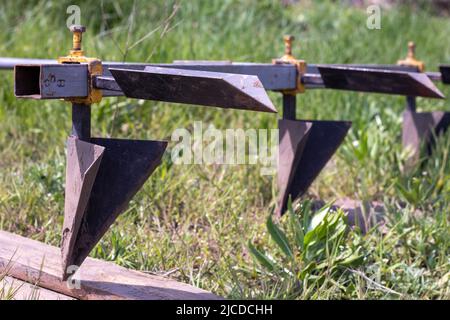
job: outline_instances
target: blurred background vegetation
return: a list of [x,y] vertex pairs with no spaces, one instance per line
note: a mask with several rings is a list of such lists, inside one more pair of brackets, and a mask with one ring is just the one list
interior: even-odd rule
[[[297,118],[353,120],[353,126],[343,145],[304,198],[331,201],[344,198],[381,202],[385,208],[383,229],[376,227],[363,234],[358,228],[342,231],[342,215],[330,216],[327,208],[317,219],[307,201],[294,204],[292,213],[274,224],[267,220],[276,203],[276,178],[261,175],[259,166],[175,166],[170,159],[171,144],[162,164],[94,251],[91,256],[114,261],[123,266],[173,277],[230,298],[411,298],[448,299],[450,270],[449,230],[450,172],[448,157],[450,138],[440,137],[434,156],[406,173],[404,169],[407,154],[401,149],[401,115],[405,102],[403,97],[319,90],[308,92],[298,97]],[[404,1],[391,5],[395,1],[384,1],[381,30],[367,30],[365,4],[354,6],[348,1],[252,1],[248,0],[198,1],[31,1],[17,0],[0,2],[0,56],[54,58],[67,53],[71,45],[71,37],[66,27],[66,8],[74,3],[81,7],[81,23],[88,27],[83,42],[87,55],[111,61],[170,62],[176,59],[201,59],[266,62],[283,54],[282,35],[289,33],[295,35],[294,54],[310,63],[394,63],[405,56],[409,39],[417,42],[417,57],[426,62],[427,70],[436,70],[439,64],[450,62],[450,22],[445,12],[446,1]],[[64,144],[70,129],[70,107],[59,101],[27,101],[14,99],[12,72],[1,72],[0,80],[0,228],[59,246],[64,194],[65,156]],[[272,115],[112,98],[93,106],[92,132],[96,136],[141,139],[169,139],[175,128],[190,128],[195,120],[220,128],[275,128],[277,116]],[[418,99],[419,110],[448,110],[449,101]],[[281,106],[280,94],[270,93],[276,106]],[[450,89],[438,86],[448,97]],[[330,243],[324,235],[336,235]],[[279,245],[286,237],[289,247]]]

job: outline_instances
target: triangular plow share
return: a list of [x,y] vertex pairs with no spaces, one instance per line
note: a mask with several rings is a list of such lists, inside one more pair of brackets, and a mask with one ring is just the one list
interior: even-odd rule
[[72,265],[79,266],[116,219],[127,207],[129,202],[160,163],[167,145],[166,141],[146,141],[94,138],[90,139],[90,143],[84,142],[75,137],[69,137],[67,149],[68,157],[66,179],[66,199],[62,245],[63,264],[68,267]]
[[90,197],[91,193],[105,149],[104,147],[82,141],[72,135],[67,141],[66,183],[65,194],[64,222],[63,227],[61,248],[64,261],[63,264],[68,265],[73,265],[72,256],[80,226],[83,220]]
[[441,134],[446,132],[450,124],[450,113],[441,111],[425,112],[416,112],[416,111],[406,109],[403,114],[403,122],[402,141],[404,147],[412,149],[412,155],[409,161],[410,166],[414,164],[419,160],[421,147],[425,147],[427,154],[431,154],[435,136],[439,136]]
[[279,119],[279,136],[280,134],[279,155],[278,184],[280,193],[277,211],[277,215],[280,215],[286,211],[289,198],[295,199],[304,194],[315,179],[341,144],[346,136],[351,126],[351,122],[343,121],[313,121],[293,120]]
[[58,64],[40,65],[15,65],[15,96],[22,98],[47,99],[64,99],[72,103],[72,134],[67,141],[67,159],[64,220],[61,248],[63,269],[62,279],[67,279],[83,262],[98,242],[120,214],[125,211],[130,201],[143,185],[160,163],[167,145],[167,141],[150,141],[91,138],[90,133],[91,118],[90,105],[99,102],[103,95],[123,95],[134,98],[266,112],[277,112],[257,76],[153,67],[149,66],[143,70],[122,69],[118,67],[106,67],[113,77],[104,76],[103,66],[100,60],[85,57],[81,47],[82,34],[86,29],[81,26],[72,26],[73,38],[73,48],[68,56],[59,58]]

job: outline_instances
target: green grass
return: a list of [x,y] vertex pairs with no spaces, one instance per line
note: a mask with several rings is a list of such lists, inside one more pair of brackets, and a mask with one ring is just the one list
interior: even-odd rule
[[[259,175],[260,166],[176,166],[169,159],[171,144],[162,164],[132,201],[128,211],[120,217],[91,255],[132,268],[170,276],[229,298],[353,298],[450,299],[450,253],[449,211],[450,207],[450,137],[441,137],[437,144],[437,150],[429,160],[404,174],[406,155],[401,146],[401,116],[405,98],[382,95],[372,95],[321,90],[308,92],[298,97],[297,117],[303,119],[342,119],[353,121],[353,126],[342,147],[313,185],[305,198],[318,198],[330,201],[344,197],[383,202],[386,208],[386,227],[383,233],[375,229],[363,235],[357,229],[341,235],[338,243],[342,250],[360,250],[364,259],[356,266],[336,267],[338,252],[326,241],[313,252],[329,263],[320,268],[305,269],[307,260],[292,231],[286,231],[286,239],[297,254],[288,261],[266,227],[266,221],[275,206],[276,182],[274,177]],[[450,20],[432,16],[425,11],[412,12],[405,8],[383,11],[382,30],[367,30],[365,11],[326,1],[302,1],[302,5],[283,7],[276,1],[180,1],[175,15],[169,19],[175,1],[104,1],[103,5],[81,0],[82,22],[89,28],[83,43],[88,55],[110,60],[169,62],[175,59],[205,59],[266,62],[283,54],[282,34],[293,33],[298,39],[294,46],[295,55],[311,63],[394,63],[405,56],[407,42],[412,39],[418,43],[417,56],[426,62],[428,70],[435,70],[439,63],[450,61]],[[26,101],[13,98],[12,72],[1,72],[0,80],[0,228],[55,245],[59,245],[63,217],[65,157],[64,143],[70,130],[70,107],[60,101]],[[169,139],[175,128],[190,128],[195,120],[213,124],[218,128],[275,128],[277,117],[273,115],[130,100],[112,98],[93,107],[92,129],[95,136],[141,139]],[[66,54],[72,42],[65,26],[66,8],[72,1],[41,1],[5,1],[0,4],[0,56],[48,58]],[[249,250],[249,242],[258,250],[271,256],[287,268],[294,266],[289,274],[283,270],[268,270],[255,261]],[[421,110],[447,110],[449,101],[417,99]],[[296,214],[303,221],[311,218],[312,211],[296,204]],[[280,230],[290,230],[291,219],[287,216],[279,221]],[[278,94],[270,93],[274,103],[280,107],[281,100]],[[130,50],[126,50],[153,30],[157,30]],[[450,95],[450,88],[439,86],[446,95]]]

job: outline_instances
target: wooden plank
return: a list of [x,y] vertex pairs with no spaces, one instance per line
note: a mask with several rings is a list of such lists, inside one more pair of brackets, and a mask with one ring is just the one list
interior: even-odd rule
[[[220,297],[198,288],[169,279],[164,277],[146,274],[121,267],[109,262],[88,258],[73,277],[73,281],[65,282],[61,281],[62,271],[61,256],[59,248],[3,231],[0,231],[0,274],[5,272],[10,276],[31,283],[36,283],[40,286],[78,299],[121,299],[144,300],[172,300],[184,299],[189,300],[220,299]],[[67,284],[76,284],[78,280],[79,288],[74,288]]]
[[46,289],[39,287],[33,284],[28,283],[21,280],[6,276],[0,280],[0,296],[2,299],[23,300],[76,300],[73,298],[65,295]]

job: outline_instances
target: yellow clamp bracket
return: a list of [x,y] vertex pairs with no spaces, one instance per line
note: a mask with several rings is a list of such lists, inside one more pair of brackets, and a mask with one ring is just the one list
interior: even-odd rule
[[292,54],[292,43],[295,39],[292,35],[287,35],[283,37],[285,48],[285,52],[284,56],[278,59],[273,59],[272,62],[274,64],[292,64],[296,66],[297,70],[296,89],[292,90],[283,91],[284,94],[296,95],[296,94],[305,92],[305,87],[302,81],[302,75],[306,74],[307,67],[307,63],[303,60],[297,60]]
[[425,70],[425,66],[424,62],[417,60],[415,56],[415,50],[416,46],[414,42],[410,41],[408,44],[408,54],[405,60],[400,60],[396,63],[399,65],[417,67],[420,72],[424,72]]
[[98,59],[94,58],[85,57],[81,46],[82,42],[82,35],[86,30],[85,26],[77,25],[71,25],[70,30],[73,34],[73,47],[68,56],[60,57],[58,59],[58,63],[65,64],[87,64],[88,68],[88,97],[71,98],[65,100],[75,103],[86,104],[99,103],[102,99],[102,90],[94,88],[93,81],[94,76],[101,76],[103,73],[102,61]]

